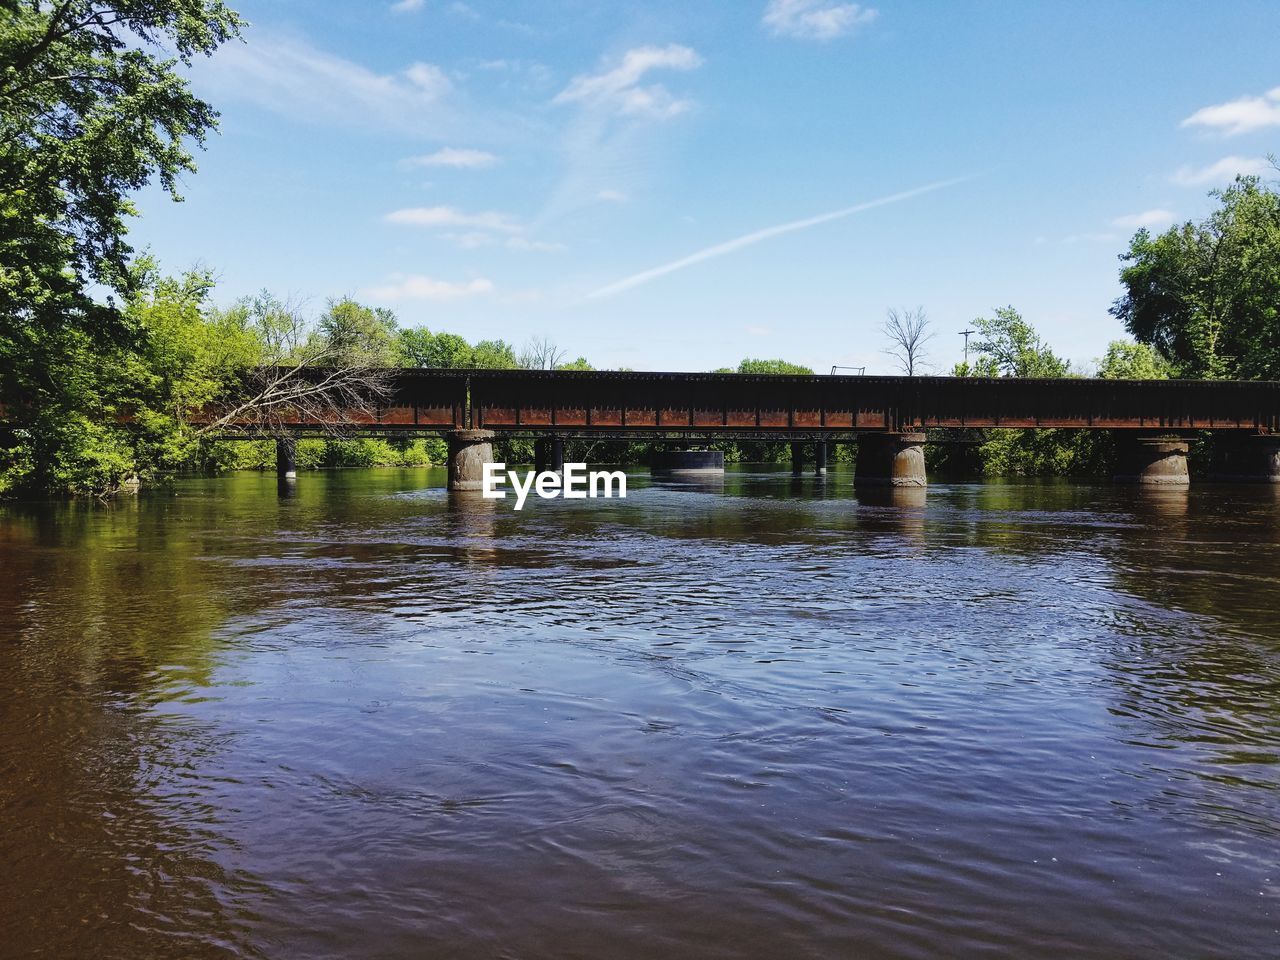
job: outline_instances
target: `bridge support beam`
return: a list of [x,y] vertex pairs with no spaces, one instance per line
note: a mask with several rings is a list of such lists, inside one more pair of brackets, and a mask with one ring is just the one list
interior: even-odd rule
[[664,450],[655,453],[652,468],[653,474],[667,476],[675,479],[688,478],[696,479],[714,476],[722,476],[724,472],[724,455],[722,451],[710,450]]
[[1187,464],[1188,442],[1177,438],[1163,437],[1139,436],[1130,438],[1122,438],[1114,481],[1155,486],[1184,486],[1190,483]]
[[855,469],[855,486],[923,487],[927,485],[924,449],[926,434],[917,432],[902,433],[868,433],[859,435]]
[[1219,432],[1213,438],[1210,479],[1222,482],[1247,482],[1280,484],[1280,436]]
[[493,462],[492,441],[494,434],[491,430],[454,430],[447,435],[448,453],[448,490],[453,491],[480,491],[483,484],[483,468],[486,463]]
[[815,474],[819,476],[825,475],[827,471],[827,442],[824,440],[819,440],[815,442],[814,448],[815,452],[814,465]]
[[537,438],[534,443],[535,455],[535,469],[540,472],[549,471],[563,474],[564,462],[564,445],[563,438],[556,436]]
[[297,479],[296,456],[296,440],[292,437],[281,437],[276,440],[276,468],[278,484],[282,486],[295,484]]
[[802,442],[794,441],[790,443],[790,456],[792,471],[795,474],[799,474],[803,471],[804,459],[804,445]]

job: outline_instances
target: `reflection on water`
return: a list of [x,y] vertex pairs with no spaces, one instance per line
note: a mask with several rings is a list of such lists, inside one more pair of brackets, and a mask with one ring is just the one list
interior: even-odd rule
[[106,507],[57,505],[0,512],[0,858],[0,952],[57,956],[600,957],[1266,956],[1275,954],[1280,792],[1280,490],[1244,486],[1159,490],[1042,483],[854,491],[848,473],[795,477],[787,470],[732,470],[712,488],[630,477],[628,500],[501,502],[444,493],[442,471],[375,471],[303,476],[292,499],[278,497],[274,478],[240,474]]

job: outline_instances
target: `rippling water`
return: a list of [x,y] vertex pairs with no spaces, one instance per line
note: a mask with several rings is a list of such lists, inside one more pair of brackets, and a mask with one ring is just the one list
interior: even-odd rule
[[447,497],[440,471],[372,471],[303,476],[296,500],[278,500],[273,478],[250,475],[181,483],[176,494],[114,504],[8,508],[0,525],[0,954],[105,957],[1259,957],[1280,955],[1280,490],[1207,486],[1172,492],[1057,484],[932,486],[926,494],[855,496],[847,473],[820,480],[742,469],[715,487],[661,486],[635,475],[627,501],[532,502],[524,509]]

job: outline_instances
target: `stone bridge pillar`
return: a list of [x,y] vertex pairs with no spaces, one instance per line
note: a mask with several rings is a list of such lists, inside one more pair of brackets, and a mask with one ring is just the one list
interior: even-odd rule
[[903,487],[923,487],[927,485],[924,451],[926,435],[920,432],[898,433],[865,433],[859,435],[855,468],[855,485]]
[[1187,464],[1188,442],[1177,437],[1139,436],[1134,437],[1121,437],[1119,453],[1114,480],[1118,482],[1162,486],[1185,486],[1190,482]]
[[1280,484],[1280,436],[1247,434],[1225,431],[1214,434],[1210,475],[1211,480],[1226,482],[1250,482]]
[[448,490],[453,491],[480,491],[483,484],[483,464],[493,462],[492,443],[494,432],[487,430],[471,429],[453,431],[447,434],[448,452]]
[[815,474],[819,476],[825,475],[827,471],[827,441],[823,440],[817,440],[814,447],[815,453],[815,463],[814,461]]

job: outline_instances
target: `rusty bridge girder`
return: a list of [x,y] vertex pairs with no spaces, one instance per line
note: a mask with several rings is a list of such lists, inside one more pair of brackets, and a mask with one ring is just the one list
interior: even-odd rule
[[[1017,379],[575,371],[403,369],[393,372],[390,398],[352,427],[358,432],[384,434],[481,429],[509,435],[546,434],[678,438],[729,436],[811,438],[932,428],[1036,428],[1141,430],[1171,432],[1210,429],[1280,434],[1280,382],[1066,379]],[[299,420],[287,425],[300,434],[318,426]]]

